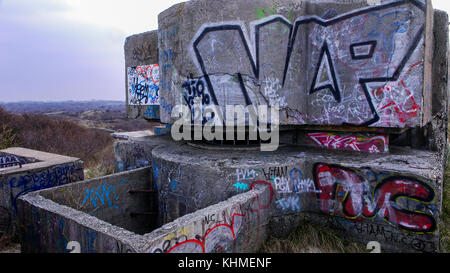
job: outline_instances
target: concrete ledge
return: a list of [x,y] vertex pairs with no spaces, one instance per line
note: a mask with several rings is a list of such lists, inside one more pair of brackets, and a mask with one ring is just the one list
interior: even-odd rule
[[[101,219],[99,214],[92,216],[84,211],[73,208],[74,204],[65,198],[70,195],[76,200],[82,200],[84,195],[83,190],[96,186],[97,180],[91,180],[57,188],[27,194],[19,199],[19,224],[22,243],[22,252],[64,253],[69,252],[68,245],[74,243],[79,246],[79,251],[83,253],[95,253],[164,252],[256,252],[267,236],[268,211],[265,205],[270,202],[271,194],[267,187],[255,186],[251,192],[245,193],[190,215],[185,216],[150,233],[140,235]],[[149,172],[149,167],[133,171],[107,177],[101,179],[118,181],[124,178],[130,178],[129,184],[142,183],[137,179],[131,179],[132,175],[137,177]],[[119,200],[131,201],[125,190],[117,191]],[[135,203],[133,209],[139,209]]]
[[152,165],[151,154],[152,150],[160,145],[170,143],[171,140],[169,136],[151,136],[146,133],[149,131],[145,131],[145,133],[135,132],[124,134],[129,139],[126,141],[118,141],[114,143],[115,161],[115,171],[118,172],[129,171],[135,169],[144,167]]
[[25,158],[30,158],[33,162],[25,165],[21,168],[16,167],[5,168],[0,170],[0,175],[7,174],[9,175],[31,170],[47,168],[54,165],[60,165],[65,163],[79,161],[77,162],[82,163],[81,159],[61,155],[43,152],[24,148],[8,148],[10,149],[1,150],[0,153],[10,154]]
[[113,253],[136,252],[140,236],[124,228],[139,230],[145,229],[149,230],[150,222],[130,219],[130,211],[145,209],[151,204],[147,198],[139,196],[135,199],[130,195],[129,190],[134,189],[142,189],[145,185],[149,187],[148,180],[149,167],[133,171],[105,177],[32,193],[19,198],[18,215],[22,246],[22,252],[64,253],[69,251],[66,245],[72,241],[79,243],[83,253]]
[[0,151],[0,154],[13,155],[25,159],[28,163],[21,166],[17,166],[0,169],[0,217],[2,222],[9,222],[4,224],[7,232],[14,233],[14,225],[16,221],[17,203],[18,198],[26,194],[31,192],[75,182],[79,181],[84,179],[83,163],[80,159],[21,148],[12,148]]
[[176,220],[145,236],[146,240],[151,242],[145,252],[153,253],[245,253],[258,251],[261,245],[267,238],[267,225],[269,221],[269,210],[263,205],[269,203],[271,197],[269,188],[258,185],[252,191],[238,195],[218,204],[212,206],[184,216]]

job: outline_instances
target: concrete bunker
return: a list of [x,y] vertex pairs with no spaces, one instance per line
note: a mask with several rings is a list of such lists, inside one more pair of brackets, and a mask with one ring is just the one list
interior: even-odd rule
[[3,165],[0,168],[0,221],[1,225],[0,232],[2,233],[15,234],[15,228],[17,209],[17,203],[19,198],[24,195],[31,192],[79,181],[84,179],[83,167],[83,163],[80,159],[27,149],[21,148],[11,148],[0,151],[0,158]]
[[[147,167],[135,170],[88,181],[84,181],[28,194],[19,200],[19,226],[21,230],[22,252],[43,252],[60,253],[71,252],[74,241],[79,247],[78,251],[85,253],[123,253],[138,252],[142,253],[191,252],[203,253],[207,252],[226,251],[251,252],[263,242],[258,239],[267,235],[266,228],[268,221],[267,213],[261,212],[259,204],[268,202],[269,193],[266,189],[257,187],[251,192],[235,196],[226,201],[184,216],[170,223],[158,223],[157,196],[151,181],[151,168]],[[191,238],[194,234],[201,234],[205,235]],[[219,225],[216,221],[223,221]]]
[[[177,116],[171,114],[177,105],[186,105],[193,112],[209,105],[223,108],[227,105],[280,105],[280,148],[275,152],[261,152],[245,143],[174,142],[169,136],[150,136],[128,135],[126,140],[115,143],[116,168],[119,173],[114,176],[29,194],[20,198],[22,234],[34,234],[32,239],[24,237],[26,251],[65,252],[68,240],[78,242],[83,252],[255,252],[268,235],[283,237],[307,220],[337,230],[343,237],[359,242],[380,241],[383,251],[402,252],[439,252],[440,220],[442,211],[444,168],[447,156],[448,104],[448,15],[433,9],[430,1],[382,1],[375,5],[368,1],[307,1],[279,0],[276,5],[270,0],[242,1],[195,0],[173,6],[159,15],[159,30],[129,37],[125,43],[127,110],[129,118],[161,119],[161,134],[168,133]],[[111,178],[116,188],[128,175],[135,178],[126,181],[157,193],[152,198],[141,196],[125,205],[120,216],[112,217],[118,210],[110,208],[92,216],[93,208],[84,210],[80,205],[93,188],[102,196],[105,205],[109,206],[102,183]],[[129,218],[130,211],[141,211],[153,210],[155,225]],[[73,189],[76,204],[68,200]],[[199,108],[192,103],[196,99],[201,101]]]

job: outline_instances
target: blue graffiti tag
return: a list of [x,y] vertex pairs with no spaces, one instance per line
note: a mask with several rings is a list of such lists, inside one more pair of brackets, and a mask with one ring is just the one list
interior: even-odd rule
[[[394,45],[394,35],[397,33],[405,33],[408,31],[409,23],[413,15],[411,11],[403,10],[405,11],[395,11],[387,13],[382,16],[374,12],[368,14],[375,16],[377,20],[377,23],[374,29],[367,36],[368,38],[375,37],[382,37],[384,43],[382,49],[387,58],[392,58]],[[390,18],[395,18],[395,21],[391,24],[392,28],[384,28],[385,21]],[[384,29],[388,29],[388,32],[383,32]]]
[[74,176],[76,172],[83,170],[80,168],[76,168],[74,164],[70,165],[58,166],[52,169],[48,169],[38,174],[37,173],[29,174],[19,177],[14,177],[9,180],[8,185],[13,189],[22,189],[19,193],[14,196],[12,201],[15,210],[17,211],[17,200],[19,197],[31,192],[50,188],[67,184],[76,180]]
[[245,191],[249,190],[249,186],[247,184],[243,183],[237,183],[233,185],[235,188],[236,186],[236,188],[238,192],[241,191]]
[[296,197],[288,197],[277,201],[277,202],[283,210],[289,210],[297,212],[300,212],[300,200],[298,196],[294,196]]
[[160,119],[160,106],[158,105],[152,105],[147,107],[143,114],[144,118],[149,119]]
[[[89,190],[89,189],[85,191],[86,196],[82,204],[82,208],[89,202],[95,209],[105,206],[105,200],[107,203],[107,207],[103,208],[104,209],[110,208],[117,209],[120,207],[114,205],[112,201],[118,201],[119,199],[116,191],[118,186],[109,184],[105,181],[104,183],[95,188]],[[119,185],[123,185],[126,181],[125,177]],[[98,212],[92,213],[92,215]],[[111,195],[114,194],[114,196]]]
[[171,180],[170,183],[172,191],[176,191],[178,187],[177,181],[175,180]]

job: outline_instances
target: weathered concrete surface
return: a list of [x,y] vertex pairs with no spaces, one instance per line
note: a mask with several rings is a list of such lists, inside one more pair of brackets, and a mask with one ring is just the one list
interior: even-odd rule
[[112,136],[115,140],[129,140],[142,138],[154,136],[161,136],[170,134],[171,125],[157,125],[150,129],[151,130],[138,131],[113,133]]
[[142,136],[142,134],[125,134],[128,140],[124,141],[117,141],[114,143],[115,163],[115,171],[120,172],[127,171],[143,167],[150,166],[152,165],[151,153],[154,148],[162,144],[167,144],[171,142],[170,137],[165,135],[161,136]]
[[331,149],[345,151],[353,151],[369,153],[389,153],[389,136],[380,134],[354,133],[325,132],[319,131],[314,132],[312,131],[298,131],[297,136],[297,144],[325,149]]
[[62,205],[67,206],[96,217],[106,222],[139,234],[144,234],[152,230],[156,227],[156,215],[134,215],[134,213],[140,213],[156,211],[157,197],[155,193],[132,193],[136,190],[154,190],[151,179],[151,168],[144,168],[131,173],[117,174],[72,184],[55,188],[50,191],[40,193],[42,196]]
[[145,130],[143,131],[124,132],[117,133],[113,133],[112,136],[115,140],[126,140],[138,138],[154,136],[155,134],[153,130]]
[[429,145],[429,149],[440,152],[444,156],[446,156],[448,129],[448,111],[449,91],[448,87],[449,43],[449,34],[448,19],[448,14],[442,11],[436,10],[434,15],[435,23],[435,28],[433,32],[435,45],[433,63],[433,95],[432,99],[433,107],[433,119],[429,128],[429,132],[427,136]]
[[25,160],[28,164],[23,164],[22,167],[18,166],[9,167],[0,169],[0,217],[2,221],[2,228],[14,232],[14,226],[16,218],[17,204],[18,198],[30,192],[62,185],[79,181],[84,179],[83,163],[80,159],[37,151],[21,148],[10,148],[5,150],[0,151],[0,155],[13,155]]
[[165,123],[173,123],[170,114],[174,106],[180,104],[192,105],[193,97],[202,97],[203,107],[214,104],[223,108],[227,105],[281,105],[281,123],[285,125],[357,125],[392,128],[403,128],[423,126],[431,120],[431,76],[433,12],[430,1],[380,1],[379,5],[368,4],[369,1],[303,1],[281,0],[275,4],[270,0],[244,1],[197,0],[175,5],[159,15],[159,40],[161,75],[161,106],[161,120]]
[[269,188],[258,185],[249,192],[235,196],[223,202],[177,219],[173,222],[164,226],[150,234],[145,236],[150,243],[146,252],[157,253],[245,253],[257,251],[268,236],[267,230],[269,219],[269,209],[263,204],[269,204],[271,196]]
[[[263,183],[273,194],[270,205],[271,217],[276,224],[270,226],[271,234],[286,235],[296,226],[290,223],[292,217],[297,218],[306,215],[314,220],[316,215],[339,219],[346,223],[345,234],[352,239],[365,243],[380,239],[385,251],[415,252],[413,251],[436,252],[439,247],[439,228],[441,209],[442,175],[441,169],[435,167],[441,164],[440,155],[436,153],[400,148],[393,148],[390,154],[376,155],[321,150],[297,147],[283,147],[276,153],[266,153],[247,151],[223,151],[202,150],[183,144],[153,148],[153,172],[159,193],[159,220],[161,224],[168,223],[184,215],[209,206],[242,192],[248,191],[256,184]],[[407,236],[424,243],[425,247],[421,249],[405,246],[396,240],[384,239],[376,234],[357,233],[357,225],[372,225],[391,232],[396,236]]]
[[125,84],[126,88],[127,116],[132,119],[143,118],[150,120],[159,120],[159,71],[158,58],[159,54],[158,49],[158,41],[157,30],[131,36],[126,39],[124,47],[125,55],[125,66],[126,80]]
[[84,181],[26,195],[19,199],[19,224],[23,253],[36,252],[47,252],[52,253],[69,252],[66,245],[73,240],[81,244],[80,251],[84,253],[97,252],[101,253],[112,252],[136,252],[136,247],[131,242],[139,237],[134,233],[144,233],[152,230],[154,222],[148,215],[135,217],[129,214],[134,213],[150,212],[154,208],[150,207],[155,197],[148,194],[131,194],[129,190],[148,190],[152,188],[148,167],[134,171],[118,174],[88,181]]
[[[38,252],[51,253],[63,253],[72,250],[69,246],[78,244],[80,248],[76,250],[82,253],[117,253],[140,252],[144,253],[173,252],[251,252],[257,250],[267,236],[268,210],[260,205],[268,202],[269,195],[266,188],[255,187],[251,192],[242,194],[193,214],[184,216],[176,221],[144,235],[140,235],[112,223],[118,220],[110,215],[103,217],[98,213],[93,216],[88,214],[89,208],[79,209],[84,196],[83,190],[97,185],[100,180],[86,181],[63,187],[31,193],[19,198],[19,219],[22,243],[22,253]],[[142,198],[140,204],[133,200],[124,189],[118,190],[121,185],[118,181],[125,177],[128,181],[125,188],[141,186],[149,169],[146,168],[104,178],[110,181],[116,185],[118,200],[114,200],[115,204],[120,204],[128,207],[127,211],[113,212],[115,208],[107,208],[112,214],[121,219],[131,210],[142,209]]]
[[[169,137],[150,137],[128,136],[128,140],[115,144],[118,174],[112,180],[110,188],[104,178],[74,185],[74,191],[69,191],[69,186],[26,195],[19,200],[26,251],[65,252],[69,241],[79,241],[83,252],[255,252],[268,235],[283,237],[305,221],[312,221],[335,230],[348,239],[361,242],[379,241],[384,252],[439,252],[439,226],[442,209],[443,177],[447,138],[448,104],[448,16],[438,10],[433,17],[429,1],[381,1],[375,6],[366,1],[277,1],[277,7],[269,0],[246,1],[197,0],[177,5],[159,15],[158,38],[162,96],[160,101],[163,122],[173,122],[169,115],[176,104],[189,103],[192,97],[201,96],[204,104],[244,104],[285,104],[282,122],[286,125],[363,125],[372,133],[381,134],[391,132],[368,127],[415,128],[403,131],[409,140],[401,145],[421,148],[391,147],[390,154],[363,154],[295,146],[283,146],[275,153],[263,153],[250,149],[208,148],[172,142]],[[121,179],[129,177],[139,186],[150,185],[157,190],[158,212],[156,223],[160,228],[148,234],[138,236],[131,230],[145,232],[144,223],[121,220],[131,208],[139,209],[148,197],[126,202],[118,188],[125,185]],[[121,216],[113,217],[117,211],[107,200],[128,206]],[[109,210],[97,211],[90,196],[99,193],[96,205],[105,205]],[[309,23],[301,21],[314,15],[319,16]],[[293,33],[298,35],[289,36],[289,24],[294,24]],[[259,23],[259,44],[254,33]],[[151,166],[147,169],[125,172],[143,166]],[[79,207],[85,200],[90,202],[90,207]],[[280,53],[285,52],[286,58],[282,61],[278,60]],[[285,62],[290,53],[295,62]],[[77,195],[74,202],[70,201],[72,192]]]
[[[152,167],[142,169],[29,194],[19,198],[19,212],[25,252],[65,252],[69,241],[80,242],[82,252],[115,252],[124,251],[147,252],[204,252],[230,251],[243,252],[255,252],[268,234],[283,237],[304,221],[312,221],[337,229],[344,237],[365,243],[375,240],[382,242],[383,251],[416,252],[437,252],[439,247],[439,219],[441,211],[442,173],[436,167],[441,159],[438,153],[400,148],[394,148],[389,155],[328,151],[291,146],[282,148],[276,153],[262,153],[257,151],[209,150],[199,149],[183,143],[164,144],[160,142],[152,150]],[[154,185],[158,192],[159,213],[156,227],[163,226],[147,235],[140,236],[124,228],[136,230],[149,226],[143,223],[131,224],[130,218],[122,221],[132,209],[142,212],[146,198],[131,201],[127,191],[145,186]],[[237,221],[233,214],[242,214],[241,220],[247,224],[232,236]],[[97,211],[101,205],[105,211]],[[93,204],[94,199],[98,207]]]

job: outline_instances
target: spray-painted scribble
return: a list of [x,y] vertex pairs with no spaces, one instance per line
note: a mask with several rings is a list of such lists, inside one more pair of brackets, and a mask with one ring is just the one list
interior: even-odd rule
[[0,184],[0,188],[7,184],[11,187],[13,195],[12,202],[15,210],[17,210],[17,200],[19,197],[31,192],[63,185],[73,182],[78,181],[83,179],[82,169],[77,167],[75,164],[67,164],[69,165],[59,166],[53,167],[39,173],[35,173],[23,175],[19,177],[12,177],[5,183]]
[[388,153],[389,142],[388,137],[382,135],[372,136],[346,135],[339,134],[335,133],[309,133],[308,137],[314,145],[325,148],[332,149],[340,150],[361,151],[372,153]]
[[2,155],[4,156],[0,156],[0,169],[3,168],[13,167],[21,165],[27,164],[27,161],[23,158],[13,155]]
[[128,101],[130,105],[159,105],[159,89],[160,73],[158,63],[153,65],[149,65],[139,66],[134,68],[132,67],[128,68]]
[[[95,214],[101,210],[109,208],[118,209],[120,208],[116,205],[114,205],[114,202],[119,200],[119,195],[118,197],[117,190],[118,186],[105,182],[100,185],[91,189],[85,190],[85,197],[81,205],[83,207],[87,206],[88,207],[92,207],[95,211],[91,215]],[[126,182],[126,178],[120,182],[119,186],[124,184]]]
[[[191,54],[197,65],[204,84],[203,90],[208,90],[211,103],[224,107],[223,103],[247,105],[265,103],[271,105],[279,105],[291,116],[301,116],[295,122],[302,124],[327,125],[353,125],[383,127],[412,127],[421,123],[421,111],[424,67],[415,64],[424,60],[424,54],[421,50],[424,40],[426,8],[422,1],[415,0],[411,1],[402,0],[357,10],[344,14],[331,13],[321,18],[315,16],[298,18],[294,23],[282,16],[273,14],[277,8],[259,8],[255,10],[256,17],[261,19],[250,24],[252,37],[248,37],[244,24],[234,22],[201,26],[193,40]],[[294,121],[288,118],[289,123]]]
[[300,200],[298,196],[292,196],[284,198],[283,198],[277,201],[277,203],[281,208],[282,210],[286,211],[300,212],[300,206],[301,208]]

